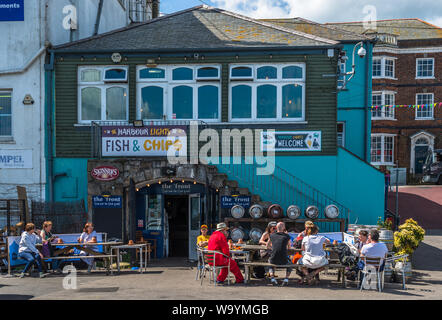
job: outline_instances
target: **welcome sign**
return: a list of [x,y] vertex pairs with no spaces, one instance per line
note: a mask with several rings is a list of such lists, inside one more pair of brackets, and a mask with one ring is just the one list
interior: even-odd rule
[[0,2],[0,21],[24,21],[24,0],[3,0],[1,1]]
[[272,151],[276,152],[283,151],[321,151],[321,147],[322,139],[321,131],[295,131],[273,132],[267,132],[263,131],[261,134],[261,151]]
[[125,156],[146,157],[167,156],[169,151],[176,156],[187,156],[187,141],[186,126],[151,126],[138,128],[129,126],[104,126],[102,129],[102,156]]

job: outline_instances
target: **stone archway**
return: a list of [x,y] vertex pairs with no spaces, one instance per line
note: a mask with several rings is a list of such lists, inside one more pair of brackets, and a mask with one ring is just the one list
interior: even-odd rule
[[422,154],[430,149],[434,151],[434,135],[424,131],[422,131],[415,134],[410,137],[411,141],[410,156],[410,173],[415,174],[420,174],[421,165],[422,159]]

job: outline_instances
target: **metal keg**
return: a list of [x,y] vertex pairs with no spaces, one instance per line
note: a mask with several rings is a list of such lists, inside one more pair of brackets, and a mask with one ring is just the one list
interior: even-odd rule
[[239,219],[244,217],[245,212],[245,208],[243,206],[239,205],[236,205],[231,208],[231,214],[233,218]]
[[273,204],[268,208],[267,212],[269,217],[273,219],[277,219],[282,217],[283,215],[283,210],[281,206],[277,204]]
[[319,209],[315,206],[310,206],[306,208],[305,212],[305,216],[308,218],[312,219],[316,219],[319,215]]
[[255,242],[259,242],[260,239],[263,233],[263,231],[259,228],[252,228],[249,233],[249,238]]
[[300,217],[301,213],[301,211],[300,207],[295,205],[292,205],[287,208],[286,213],[288,218],[294,220]]
[[248,234],[244,228],[240,226],[241,227],[235,227],[230,230],[230,235],[231,239],[235,242],[237,242],[241,239],[243,239],[243,240],[247,238],[247,234]]
[[264,209],[261,205],[257,204],[253,204],[249,209],[249,214],[253,219],[257,219],[262,218],[262,217],[264,213]]
[[336,219],[339,215],[339,208],[335,205],[331,204],[333,205],[328,205],[324,210],[325,216],[330,219]]

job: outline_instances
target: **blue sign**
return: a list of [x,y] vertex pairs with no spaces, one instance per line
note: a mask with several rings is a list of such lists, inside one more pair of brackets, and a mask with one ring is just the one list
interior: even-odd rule
[[249,208],[251,205],[251,197],[249,196],[222,196],[221,199],[221,207],[224,208],[231,208],[236,205],[240,205],[244,207],[245,208]]
[[0,3],[0,21],[24,21],[24,0],[2,0]]
[[120,196],[111,196],[107,197],[101,196],[93,196],[92,198],[92,202],[93,208],[118,208],[116,209],[122,208],[122,197]]

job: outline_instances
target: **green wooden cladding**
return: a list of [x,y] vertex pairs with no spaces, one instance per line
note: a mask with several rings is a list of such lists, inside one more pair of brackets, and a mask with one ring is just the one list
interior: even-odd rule
[[[165,64],[221,64],[221,81],[222,107],[221,118],[223,122],[228,122],[229,88],[229,63],[279,63],[306,62],[306,118],[307,124],[293,123],[267,124],[259,124],[251,122],[247,125],[241,124],[230,125],[226,123],[216,128],[255,128],[272,129],[288,131],[293,130],[322,130],[322,152],[282,152],[277,155],[337,155],[337,140],[336,133],[337,111],[336,77],[324,77],[324,75],[336,74],[337,68],[337,62],[335,58],[328,58],[326,54],[308,55],[276,55],[270,56],[265,54],[237,58],[229,56],[209,57],[198,61],[191,59],[163,57],[157,61],[158,65]],[[55,129],[56,157],[81,158],[91,158],[91,128],[87,126],[75,126],[78,122],[77,116],[78,104],[77,71],[79,66],[90,65],[113,65],[109,58],[82,58],[74,56],[65,57],[57,56],[55,68]],[[146,65],[147,58],[128,57],[127,60],[123,60],[122,65],[129,65],[129,121],[135,120],[137,99],[136,86],[136,65]]]

